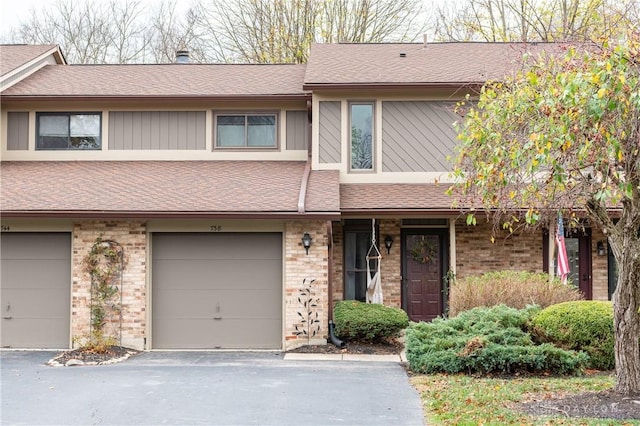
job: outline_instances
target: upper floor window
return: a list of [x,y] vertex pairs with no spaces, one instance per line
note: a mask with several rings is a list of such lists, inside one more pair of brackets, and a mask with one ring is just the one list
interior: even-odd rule
[[37,132],[36,149],[41,150],[97,150],[101,149],[101,113],[59,113],[37,113]]
[[277,148],[277,114],[217,114],[215,119],[216,129],[216,140],[215,144],[216,148]]
[[350,104],[350,122],[351,126],[350,145],[351,170],[373,170],[373,117],[374,107],[372,102],[359,102]]

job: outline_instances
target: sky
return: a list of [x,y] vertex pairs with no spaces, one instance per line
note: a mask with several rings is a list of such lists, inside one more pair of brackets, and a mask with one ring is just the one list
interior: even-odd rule
[[[55,3],[55,0],[0,0],[0,33],[5,34],[9,32],[8,29],[14,27],[16,23],[27,18],[32,8],[39,8],[43,6],[47,6]],[[160,0],[141,0],[142,3],[151,6],[158,4],[162,1]],[[187,7],[191,2],[188,0],[177,0],[178,9],[181,6]],[[79,3],[85,2],[83,0],[75,0]]]

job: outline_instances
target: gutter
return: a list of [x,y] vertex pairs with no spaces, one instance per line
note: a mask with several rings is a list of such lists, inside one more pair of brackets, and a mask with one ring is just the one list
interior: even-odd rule
[[174,219],[261,219],[297,219],[328,220],[334,219],[339,220],[340,216],[340,212],[322,211],[302,214],[292,211],[288,212],[282,211],[264,212],[198,212],[184,211],[180,212],[118,211],[82,211],[62,210],[46,211],[42,210],[38,211],[2,211],[1,215],[3,219],[12,218],[61,218],[84,219],[155,219],[159,218]]

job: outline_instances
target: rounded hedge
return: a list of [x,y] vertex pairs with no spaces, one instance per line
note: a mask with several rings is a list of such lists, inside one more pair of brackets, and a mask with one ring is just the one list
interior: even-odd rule
[[547,307],[532,318],[530,326],[533,335],[541,342],[548,342],[563,348],[586,352],[589,356],[588,368],[604,370],[609,370],[615,367],[614,348],[613,308],[611,302],[601,301],[576,301],[561,303]]
[[353,341],[380,341],[394,336],[407,327],[409,323],[407,314],[401,309],[392,307],[388,307],[378,304],[369,304],[357,301],[350,300],[337,302],[334,311],[335,331],[337,336],[344,340]]

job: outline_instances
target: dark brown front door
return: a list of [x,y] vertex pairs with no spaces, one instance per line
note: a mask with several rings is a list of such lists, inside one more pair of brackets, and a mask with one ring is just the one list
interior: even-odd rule
[[442,289],[444,270],[444,233],[439,231],[417,231],[403,233],[403,305],[411,321],[429,321],[443,314],[443,294]]
[[[592,263],[591,252],[592,248],[591,239],[591,231],[588,227],[585,230],[565,228],[565,243],[569,265],[569,274],[567,278],[567,282],[579,288],[584,295],[586,299],[592,299]],[[543,255],[544,271],[548,273],[548,259],[548,250],[546,249],[548,242],[548,234],[545,234],[543,242],[545,248]],[[554,263],[554,270],[557,271],[557,254],[555,254]]]

